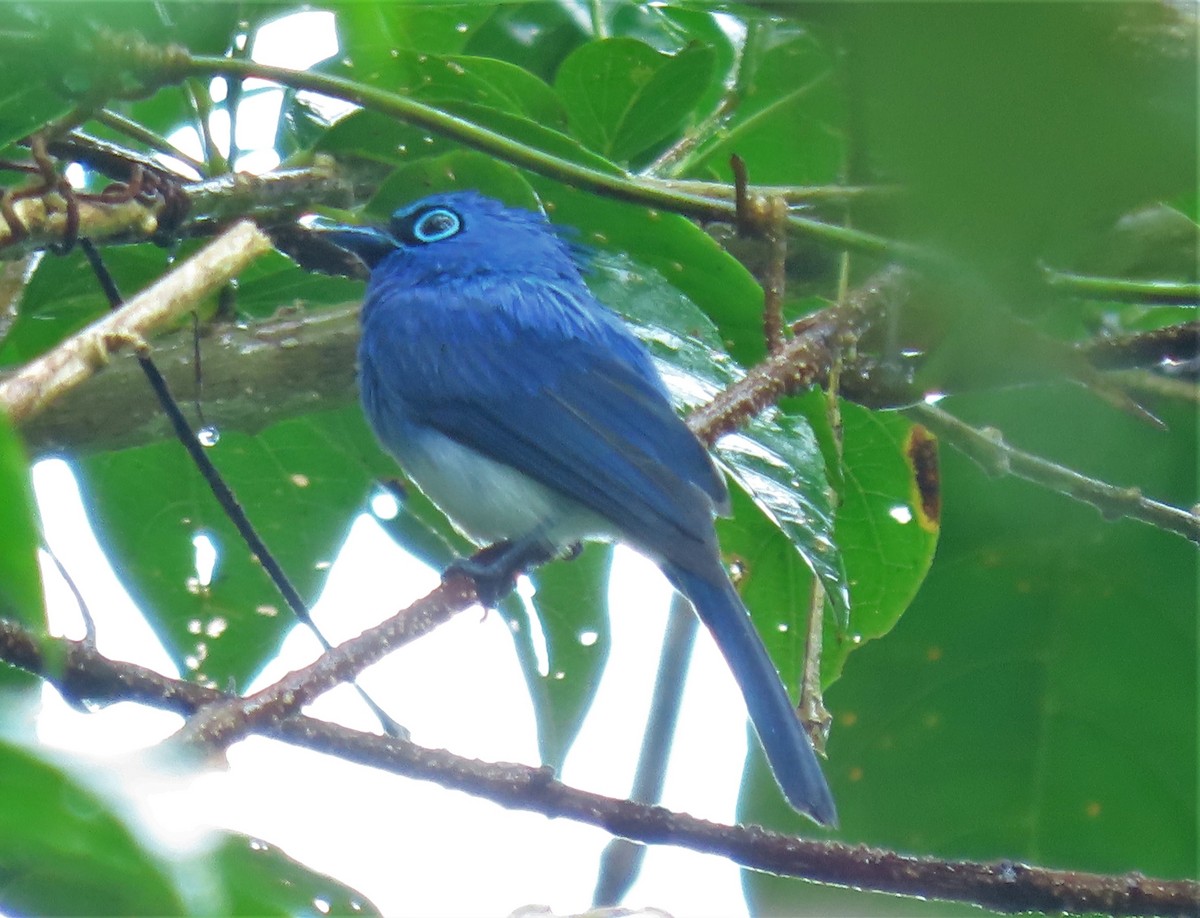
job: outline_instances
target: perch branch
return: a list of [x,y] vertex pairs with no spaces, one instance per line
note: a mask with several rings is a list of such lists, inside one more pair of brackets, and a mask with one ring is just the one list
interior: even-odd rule
[[[296,716],[263,725],[262,734],[350,761],[473,794],[506,807],[575,820],[645,844],[667,844],[721,856],[747,868],[848,887],[974,904],[1002,911],[1080,914],[1191,916],[1200,908],[1200,883],[1189,880],[1160,880],[1133,873],[1115,876],[1047,869],[1008,861],[986,863],[903,856],[890,851],[800,838],[749,826],[722,825],[661,808],[610,798],[571,787],[556,780],[551,770],[515,764],[479,762],[395,738],[363,733],[308,717]],[[0,659],[47,679],[69,697],[105,701],[130,700],[186,715],[228,698],[218,690],[167,677],[133,664],[112,661],[81,642],[36,636],[17,624],[0,619]],[[443,597],[451,603],[468,601],[462,593]]]
[[311,664],[293,672],[264,689],[245,697],[227,696],[195,714],[172,740],[194,745],[226,746],[267,724],[277,724],[340,683],[352,681],[361,671],[401,646],[441,625],[476,601],[474,586],[468,578],[454,577],[433,593],[384,622],[329,650]]

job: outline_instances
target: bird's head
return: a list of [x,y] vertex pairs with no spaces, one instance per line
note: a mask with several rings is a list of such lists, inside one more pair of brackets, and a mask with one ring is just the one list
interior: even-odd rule
[[470,274],[488,271],[517,270],[529,273],[575,271],[570,246],[540,213],[511,207],[472,190],[430,196],[396,210],[384,226],[327,225],[315,227],[334,244],[358,256],[372,271],[381,266],[419,268],[445,274]]

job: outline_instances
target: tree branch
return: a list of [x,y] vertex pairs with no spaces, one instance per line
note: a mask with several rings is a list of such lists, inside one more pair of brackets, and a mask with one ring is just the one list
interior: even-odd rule
[[92,375],[123,347],[146,348],[145,337],[185,315],[201,300],[227,282],[258,256],[271,249],[271,241],[251,223],[243,222],[236,225],[128,302],[125,307],[100,319],[60,344],[47,354],[27,364],[0,384],[0,407],[18,424],[34,416],[64,393]]
[[[319,409],[341,408],[358,401],[354,367],[359,336],[357,303],[328,308],[285,310],[266,320],[248,324],[217,324],[202,330],[205,418],[221,430],[255,434],[272,424]],[[117,361],[88,384],[68,392],[20,428],[27,447],[34,456],[67,448],[74,454],[124,448],[170,438],[170,426],[154,399],[148,396],[144,378],[135,361]],[[153,357],[172,392],[187,393],[194,387],[195,361],[193,332],[190,327],[169,333],[154,342]],[[0,386],[8,378],[0,372]]]
[[[737,217],[734,202],[687,192],[669,186],[648,184],[629,175],[590,167],[528,146],[482,126],[408,97],[340,77],[270,66],[243,59],[194,55],[181,46],[163,46],[131,41],[127,35],[111,36],[96,47],[97,56],[124,65],[149,87],[176,82],[190,76],[258,78],[339,99],[427,129],[541,175],[617,199],[663,209],[701,219],[732,222]],[[832,245],[917,263],[928,263],[932,255],[911,245],[793,213],[787,221],[791,229]]]
[[[1040,911],[1044,913],[1191,916],[1200,908],[1200,883],[1188,880],[1158,880],[1132,873],[1120,876],[1053,870],[1005,861],[990,864],[904,856],[890,851],[786,836],[757,827],[721,825],[664,809],[610,798],[557,782],[551,770],[516,764],[479,762],[397,739],[364,733],[304,716],[292,716],[280,722],[263,724],[262,734],[350,761],[470,793],[507,807],[570,819],[648,844],[669,844],[724,857],[747,868],[853,888],[969,903],[1007,912]],[[187,714],[230,697],[212,688],[173,679],[133,664],[112,661],[80,642],[36,636],[15,623],[0,619],[0,659],[47,679],[69,697],[101,701],[132,701]]]

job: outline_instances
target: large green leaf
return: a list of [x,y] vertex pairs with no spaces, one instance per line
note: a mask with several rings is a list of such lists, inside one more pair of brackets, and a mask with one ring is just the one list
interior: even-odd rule
[[438,55],[397,46],[378,34],[376,44],[359,44],[357,55],[328,62],[322,69],[450,110],[460,105],[471,104],[515,114],[553,127],[566,125],[565,113],[554,91],[540,79],[522,68],[504,61],[467,55]]
[[843,170],[845,151],[843,103],[837,87],[834,57],[827,47],[797,25],[766,19],[752,19],[739,69],[732,108],[721,121],[721,129],[703,137],[677,168],[681,173],[703,175],[710,170],[728,181],[732,179],[728,163],[734,153],[746,162],[752,182],[766,184],[824,184],[838,181]]
[[[937,561],[911,607],[890,636],[856,652],[826,699],[835,716],[827,770],[838,801],[845,840],[951,857],[1003,858],[1113,873],[1135,868],[1155,876],[1193,876],[1197,853],[1197,658],[1198,561],[1195,548],[1179,537],[1130,520],[1106,521],[1094,509],[1014,478],[993,478],[944,445],[944,529]],[[1165,409],[1172,434],[1152,430],[1067,387],[952,398],[942,404],[978,423],[996,424],[1010,441],[1116,483],[1136,481],[1157,497],[1186,505],[1196,496],[1196,416],[1185,405]],[[925,905],[756,877],[746,878],[755,910],[771,914],[823,913],[926,914]],[[765,803],[746,812],[749,818],[776,819]],[[938,913],[963,914],[958,906]]]
[[539,647],[526,616],[506,612],[532,699],[538,727],[539,749],[543,763],[560,770],[595,696],[610,646],[607,612],[607,586],[613,547],[594,543],[586,546],[577,559],[546,564],[530,574],[536,591],[532,601],[542,639]]
[[848,655],[864,643],[889,633],[912,601],[932,564],[940,530],[940,498],[937,442],[929,434],[895,413],[873,411],[845,402],[840,408],[844,434],[841,499],[837,512],[836,540],[848,570],[852,615],[849,635],[826,633],[822,658],[823,683],[830,684],[841,672]]
[[378,914],[366,897],[335,880],[316,873],[264,843],[233,835],[216,835],[190,849],[163,847],[137,818],[135,802],[145,791],[146,763],[126,763],[126,768],[108,770],[101,785],[95,782],[95,765],[59,756],[57,761],[6,740],[0,743],[0,877],[0,903],[6,912],[25,914],[229,915]]
[[536,0],[525,2],[516,1],[493,5],[491,15],[482,27],[470,30],[465,50],[472,54],[500,59],[517,64],[549,82],[564,57],[587,38],[579,19],[567,5]]
[[[0,346],[0,366],[23,363],[48,350],[68,335],[86,326],[109,310],[109,303],[82,253],[74,252],[63,258],[47,254],[42,257],[21,298],[18,315]],[[104,261],[118,286],[128,298],[146,286],[165,271],[168,261],[167,253],[151,244],[110,248],[104,252]]]
[[[178,443],[163,443],[85,458],[77,466],[91,519],[112,561],[177,664],[184,670],[222,684],[246,685],[295,621],[259,564],[251,555]],[[255,527],[303,597],[314,601],[329,565],[354,515],[362,510],[375,477],[394,474],[394,466],[380,453],[357,407],[283,422],[254,437],[224,433],[209,454],[240,500]],[[219,557],[210,584],[198,582],[195,537],[202,534],[214,543]]]
[[746,366],[761,358],[764,352],[762,325],[762,290],[745,268],[692,222],[680,216],[604,198],[532,174],[528,178],[556,224],[579,228],[581,244],[603,251],[629,255],[658,273],[716,324],[720,338],[734,359]]
[[689,119],[697,102],[705,95],[714,71],[716,53],[702,44],[686,48],[673,55],[663,55],[642,42],[628,38],[612,38],[585,44],[572,53],[559,67],[554,86],[569,113],[571,132],[590,148],[615,161],[623,162],[672,135]]
[[341,50],[358,66],[369,68],[383,63],[393,50],[419,52],[425,54],[459,54],[492,15],[492,4],[484,3],[392,2],[367,2],[356,0],[336,6],[336,24]]
[[[806,420],[769,411],[747,422],[740,431],[718,442],[716,452],[734,480],[750,497],[757,511],[744,515],[740,525],[753,531],[756,538],[767,539],[772,530],[780,532],[793,551],[792,562],[802,559],[819,575],[834,607],[845,617],[848,598],[846,575],[833,536],[834,518],[833,495],[826,478],[824,457]],[[631,321],[659,361],[667,382],[689,407],[697,405],[734,382],[740,373],[722,350],[714,327],[694,304],[651,271],[631,261],[607,258],[599,261],[591,283],[599,299]],[[781,620],[793,628],[807,606],[803,602]],[[779,628],[780,618],[758,623],[763,634]]]

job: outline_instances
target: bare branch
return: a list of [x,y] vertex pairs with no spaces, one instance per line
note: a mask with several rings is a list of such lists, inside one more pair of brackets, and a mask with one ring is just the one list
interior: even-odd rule
[[[307,717],[294,716],[277,723],[265,722],[259,732],[297,745],[397,774],[468,792],[510,808],[572,819],[645,844],[668,844],[719,855],[747,868],[847,887],[976,904],[1001,911],[1082,914],[1192,916],[1200,906],[1200,883],[1189,880],[1157,880],[1134,873],[1116,876],[1046,869],[1003,860],[993,864],[911,857],[884,850],[812,840],[770,832],[759,827],[722,825],[661,808],[615,799],[573,788],[554,779],[551,769],[472,760],[391,737],[368,734]],[[0,659],[50,680],[68,697],[105,701],[129,700],[186,714],[230,698],[215,689],[165,677],[141,666],[112,661],[80,642],[34,636],[17,624],[0,619]]]
[[394,650],[449,620],[454,615],[476,603],[475,587],[468,578],[454,577],[424,598],[380,624],[326,652],[313,663],[293,672],[264,689],[246,697],[230,696],[196,714],[172,740],[197,745],[226,746],[268,724],[278,724],[341,682],[351,681],[364,669]]

